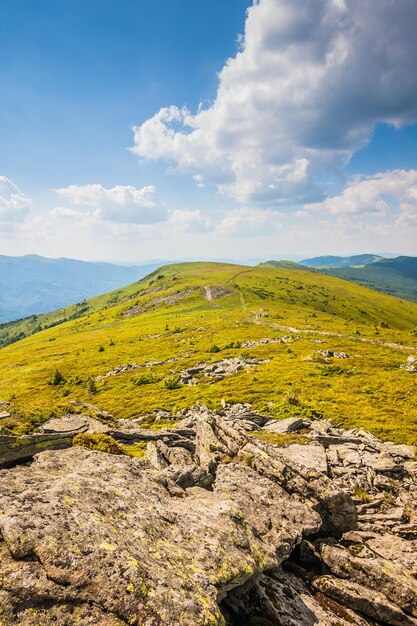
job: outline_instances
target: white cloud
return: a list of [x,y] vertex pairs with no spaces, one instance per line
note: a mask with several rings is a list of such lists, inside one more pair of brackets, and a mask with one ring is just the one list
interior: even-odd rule
[[323,212],[329,215],[354,214],[362,214],[371,213],[386,216],[392,213],[396,214],[398,224],[417,224],[417,170],[394,170],[362,178],[357,178],[348,184],[341,194],[327,199],[322,202],[305,205],[304,210],[311,212]]
[[0,176],[0,222],[13,224],[24,220],[29,212],[32,203],[30,198],[20,191],[19,189],[11,180],[4,176]]
[[251,199],[290,203],[310,202],[319,199],[321,192],[314,182],[318,172],[336,172],[357,149],[365,144],[375,123],[379,121],[400,125],[417,119],[417,38],[415,34],[417,3],[413,0],[255,0],[248,13],[240,50],[235,57],[228,60],[220,73],[217,95],[212,105],[193,114],[185,108],[165,107],[134,130],[133,152],[143,159],[165,159],[174,170],[192,173],[198,185],[212,181],[221,192],[230,194],[242,202]]
[[280,225],[278,221],[279,214],[275,211],[247,208],[242,208],[233,211],[218,224],[217,232],[223,236],[232,237],[255,237],[272,235]]
[[200,210],[191,211],[189,210],[174,210],[168,222],[170,226],[177,230],[185,232],[206,232],[213,229],[212,221]]
[[[67,199],[86,214],[94,218],[101,219],[105,221],[136,224],[149,224],[166,220],[167,210],[156,198],[156,190],[154,186],[146,186],[142,188],[119,185],[108,189],[99,184],[89,184],[84,186],[74,185],[54,191]],[[66,207],[59,207],[54,211],[62,216],[70,216]]]
[[59,206],[60,207],[54,207],[49,213],[51,217],[63,218],[67,218],[82,217],[83,213],[67,207],[63,207]]

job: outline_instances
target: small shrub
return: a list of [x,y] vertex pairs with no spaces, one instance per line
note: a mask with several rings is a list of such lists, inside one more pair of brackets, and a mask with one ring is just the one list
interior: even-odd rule
[[104,346],[100,345],[98,349],[98,352],[104,352],[105,350]]
[[133,377],[132,376],[130,380],[132,384],[136,386],[140,386],[150,384],[154,384],[160,381],[161,379],[159,376],[152,372],[145,372]]
[[217,353],[221,351],[221,348],[217,345],[215,344],[211,346],[210,347],[207,351],[209,353]]
[[94,379],[89,379],[87,386],[88,393],[91,395],[95,395],[96,394],[98,390],[95,382]]
[[224,349],[236,349],[241,348],[241,344],[242,345],[240,341],[229,341],[224,347]]
[[179,388],[180,386],[180,380],[181,380],[179,375],[172,375],[172,376],[165,378],[164,383],[165,388],[169,390],[174,390]]
[[320,368],[320,372],[321,376],[333,376],[342,374],[346,374],[349,372],[348,371],[341,367],[337,365],[324,365],[324,366]]
[[298,391],[296,390],[290,390],[286,392],[285,403],[292,406],[299,406],[301,403],[298,395]]
[[138,458],[142,458],[146,452],[147,444],[146,442],[141,442],[131,445],[127,445],[123,446],[123,449],[124,453],[131,457]]
[[53,386],[56,386],[64,383],[65,379],[62,373],[57,369],[56,369],[53,375],[49,384]]
[[354,491],[355,496],[363,503],[367,503],[371,501],[371,497],[369,493],[358,487],[356,487]]
[[106,434],[98,433],[78,433],[73,440],[73,446],[80,446],[88,449],[112,454],[121,455],[126,454],[122,446],[114,439]]

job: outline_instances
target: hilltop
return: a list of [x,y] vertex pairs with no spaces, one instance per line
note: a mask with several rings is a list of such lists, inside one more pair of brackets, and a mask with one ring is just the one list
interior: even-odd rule
[[64,258],[54,259],[33,255],[15,257],[0,255],[0,324],[35,314],[45,313],[123,286],[141,278],[156,268],[155,264],[132,267],[100,262],[88,262]]
[[301,269],[305,270],[307,268],[301,264],[294,261],[288,260],[271,260],[258,264],[258,267],[273,267],[278,268],[297,269]]
[[[326,417],[346,426],[364,426],[383,438],[412,443],[417,441],[416,377],[403,368],[415,353],[417,306],[340,279],[304,270],[263,268],[211,263],[185,263],[161,268],[140,281],[117,291],[24,323],[34,334],[0,349],[0,400],[11,402],[0,424],[12,432],[27,432],[54,415],[61,415],[68,411],[68,400],[92,401],[117,418],[136,418],[147,414],[151,425],[155,410],[178,411],[201,401],[215,409],[221,400],[251,403],[257,410],[279,417],[297,414]],[[20,334],[23,322],[8,326],[7,332]]]

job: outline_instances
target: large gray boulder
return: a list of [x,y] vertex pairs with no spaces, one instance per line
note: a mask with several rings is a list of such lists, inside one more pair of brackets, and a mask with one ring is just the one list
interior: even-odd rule
[[[303,536],[317,532],[321,524],[320,516],[309,507],[290,498],[281,487],[260,476],[248,466],[220,465],[212,490],[195,487],[172,494],[157,470],[144,468],[140,461],[77,448],[58,452],[49,451],[39,455],[31,466],[0,471],[0,490],[2,497],[0,532],[4,540],[0,572],[0,613],[8,625],[79,624],[75,617],[78,610],[86,614],[92,606],[100,618],[105,614],[125,624],[152,626],[157,624],[190,626],[224,624],[218,603],[228,592],[256,575],[277,565],[286,559]],[[62,614],[57,622],[57,610]]]

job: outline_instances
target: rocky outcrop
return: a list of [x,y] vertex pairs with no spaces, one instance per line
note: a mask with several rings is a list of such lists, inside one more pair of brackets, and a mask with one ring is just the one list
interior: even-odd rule
[[158,297],[148,301],[142,304],[138,304],[125,310],[122,316],[129,318],[134,317],[157,308],[162,305],[167,306],[172,306],[185,299],[190,297],[195,293],[201,290],[199,287],[190,287],[183,291],[179,291],[170,295]]
[[3,510],[0,516],[0,530],[5,542],[1,567],[1,587],[0,606],[8,624],[54,624],[56,617],[49,607],[67,607],[64,624],[76,624],[76,608],[92,605],[101,613],[107,613],[127,624],[177,624],[193,626],[224,623],[217,603],[232,589],[244,583],[255,574],[272,567],[288,556],[304,534],[316,533],[320,527],[320,517],[306,505],[291,500],[284,490],[248,467],[224,464],[219,467],[212,491],[194,486],[186,491],[170,490],[169,477],[130,459],[74,448],[66,451],[43,453],[29,468],[17,467],[0,476]]
[[39,435],[41,434],[20,436],[4,435],[0,435],[0,467],[2,467],[31,459],[35,455],[45,450],[54,450],[67,448],[71,446],[73,438],[79,431],[70,432]]
[[[216,413],[201,405],[180,414],[177,428],[158,430],[142,429],[140,419],[120,431],[111,426],[108,432],[122,443],[147,441],[144,459],[116,456],[79,448],[43,452],[31,463],[0,471],[0,619],[8,626],[140,625],[145,626],[237,626],[259,624],[266,626],[335,626],[389,624],[393,626],[417,626],[417,466],[414,447],[384,443],[363,430],[344,430],[324,421],[312,421],[296,417],[280,422],[254,412],[249,405],[223,405]],[[64,426],[51,422],[45,429]]]
[[237,357],[226,359],[210,364],[200,363],[190,368],[186,369],[181,372],[181,383],[189,385],[194,385],[200,383],[200,377],[205,377],[205,383],[208,377],[214,381],[222,380],[226,377],[237,373],[241,371],[248,371],[252,368],[261,364],[270,362],[270,360],[263,360],[251,358],[246,358]]
[[6,433],[0,435],[0,467],[6,466],[29,460],[42,451],[49,450],[63,449],[71,447],[73,439],[77,434],[86,432],[91,433],[109,433],[110,429],[108,425],[97,419],[82,413],[82,410],[88,410],[94,415],[111,422],[113,418],[106,412],[101,410],[93,405],[85,403],[72,403],[74,413],[68,413],[65,417],[51,419],[44,423],[37,432],[30,435],[14,436]]
[[179,360],[177,357],[171,357],[161,361],[149,361],[142,363],[135,363],[121,364],[110,370],[103,375],[96,376],[94,379],[97,382],[101,382],[100,381],[110,377],[132,372],[136,370],[160,366],[171,363],[173,363]]

